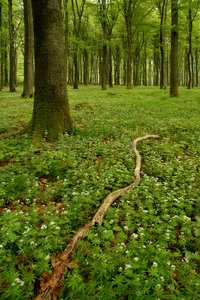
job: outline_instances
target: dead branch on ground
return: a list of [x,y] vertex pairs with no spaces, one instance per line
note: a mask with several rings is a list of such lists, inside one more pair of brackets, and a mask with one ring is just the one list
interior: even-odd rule
[[57,300],[59,295],[62,284],[67,271],[73,268],[74,262],[72,259],[72,256],[77,247],[79,240],[84,238],[91,228],[93,226],[96,224],[102,225],[103,220],[106,213],[111,204],[116,200],[122,195],[129,192],[133,187],[137,187],[140,183],[141,179],[140,175],[141,167],[141,157],[137,149],[137,143],[144,140],[151,138],[159,139],[160,137],[157,135],[147,135],[142,137],[136,138],[132,143],[132,147],[134,152],[136,156],[136,166],[134,172],[135,179],[133,183],[126,187],[115,191],[111,193],[106,197],[94,216],[93,219],[81,228],[78,231],[71,240],[69,244],[64,251],[59,254],[51,259],[52,266],[52,270],[51,274],[44,273],[41,279],[40,286],[40,290],[34,300]]

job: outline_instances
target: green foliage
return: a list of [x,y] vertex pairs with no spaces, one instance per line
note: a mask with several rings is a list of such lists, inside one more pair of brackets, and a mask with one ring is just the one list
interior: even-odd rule
[[123,87],[115,87],[112,96],[106,91],[101,91],[95,87],[82,87],[77,91],[69,87],[69,95],[73,117],[76,123],[73,135],[63,137],[55,144],[44,143],[38,148],[33,147],[28,136],[20,137],[19,132],[30,118],[32,103],[26,99],[19,99],[20,93],[10,95],[5,91],[1,93],[0,107],[3,112],[0,128],[0,178],[0,295],[1,299],[20,300],[31,299],[42,272],[51,272],[50,256],[64,250],[75,232],[92,218],[103,199],[112,191],[132,183],[135,164],[135,158],[131,148],[131,142],[134,138],[148,134],[160,134],[161,140],[147,140],[137,145],[142,158],[142,181],[140,186],[123,196],[111,206],[101,227],[93,227],[85,239],[79,242],[79,246],[73,258],[78,264],[67,274],[60,299],[96,299],[100,300],[123,299],[149,300],[162,299],[180,299],[195,300],[199,299],[200,289],[199,264],[200,258],[200,213],[199,190],[200,174],[199,167],[200,147],[199,138],[200,134],[199,115],[199,89],[189,90],[180,89],[181,95],[178,99],[169,98],[168,91],[160,91],[155,88],[136,88],[128,91]]

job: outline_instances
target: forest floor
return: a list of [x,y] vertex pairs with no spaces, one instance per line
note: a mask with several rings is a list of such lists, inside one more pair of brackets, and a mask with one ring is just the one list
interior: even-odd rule
[[38,147],[31,145],[31,138],[26,135],[21,136],[20,132],[31,118],[33,100],[20,98],[21,91],[11,94],[5,89],[0,92],[0,109],[1,113],[0,132],[0,298],[12,300],[34,300],[43,272],[51,273],[53,261],[57,254],[64,250],[77,230],[90,221],[106,196],[111,192],[129,185],[134,180],[135,156],[130,145],[134,139],[149,134],[160,135],[160,140],[146,140],[139,143],[137,147],[142,159],[141,183],[127,194],[121,196],[109,209],[101,226],[94,226],[84,239],[80,241],[62,286],[60,300],[110,300],[114,299],[145,300],[198,300],[200,296],[200,136],[200,88],[192,89],[180,88],[180,98],[169,98],[169,90],[164,91],[154,87],[139,87],[128,90],[124,87],[115,87],[102,92],[99,86],[81,87],[77,90],[68,89],[71,112],[75,122],[74,132],[71,136],[67,134],[54,144],[44,142]]

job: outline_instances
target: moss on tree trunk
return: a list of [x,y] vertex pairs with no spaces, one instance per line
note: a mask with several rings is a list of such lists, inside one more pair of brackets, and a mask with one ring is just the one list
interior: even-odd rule
[[58,139],[59,136],[66,132],[70,133],[72,128],[72,119],[70,115],[69,107],[66,84],[66,67],[65,52],[63,34],[62,25],[61,4],[61,0],[48,1],[44,0],[38,1],[32,0],[34,26],[35,46],[35,95],[32,119],[29,125],[29,131],[33,131],[33,142],[37,143],[45,136],[48,141],[52,142]]

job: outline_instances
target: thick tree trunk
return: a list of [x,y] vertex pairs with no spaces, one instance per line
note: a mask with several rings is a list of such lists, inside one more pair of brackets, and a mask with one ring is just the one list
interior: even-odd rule
[[32,119],[30,123],[30,130],[34,132],[33,137],[33,142],[35,143],[39,142],[45,136],[49,142],[54,142],[61,135],[66,132],[70,132],[72,127],[72,121],[70,116],[66,85],[66,75],[65,52],[62,25],[61,0],[56,0],[52,1],[48,0],[32,0],[32,4],[34,25],[35,47],[35,93],[33,113]]
[[34,77],[33,66],[33,26],[32,11],[31,0],[23,0],[24,6],[24,17],[25,37],[24,66],[24,83],[22,97],[27,98],[32,98],[33,94]]
[[173,97],[178,97],[178,0],[171,0],[171,46],[170,65],[171,69],[170,76],[170,96]]

